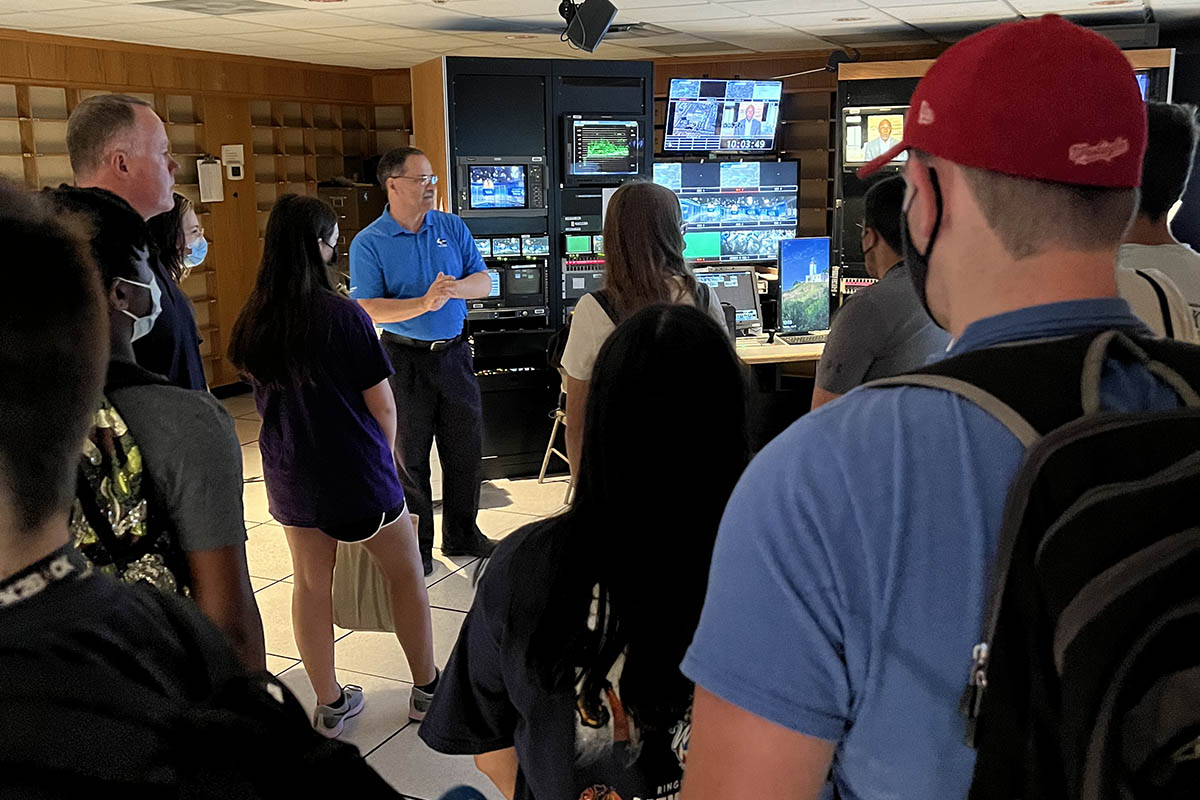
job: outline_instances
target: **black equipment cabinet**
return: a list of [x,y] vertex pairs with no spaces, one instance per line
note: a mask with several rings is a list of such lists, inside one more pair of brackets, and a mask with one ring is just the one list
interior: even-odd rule
[[[489,253],[483,260],[497,275],[494,284],[499,296],[469,306],[468,322],[482,397],[484,478],[521,477],[539,472],[560,387],[560,376],[547,365],[546,343],[565,318],[564,279],[565,248],[564,191],[570,193],[567,209],[583,209],[598,224],[602,209],[600,186],[583,185],[564,190],[564,117],[571,114],[604,115],[639,122],[643,143],[639,173],[628,178],[651,178],[653,152],[653,65],[649,62],[585,61],[448,57],[444,59],[449,178],[446,193],[454,213],[468,212],[463,216],[468,228]],[[544,293],[541,304],[525,290],[518,299],[509,295],[513,269],[524,270],[527,285],[539,270]],[[548,237],[548,250],[512,255],[511,239],[527,241]],[[471,167],[489,165],[498,170],[479,185]],[[507,245],[502,256],[490,254],[491,243],[502,239]],[[590,274],[603,272],[602,258]]]

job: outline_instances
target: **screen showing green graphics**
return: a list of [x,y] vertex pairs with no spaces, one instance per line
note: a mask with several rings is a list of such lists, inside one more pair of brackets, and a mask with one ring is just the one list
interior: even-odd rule
[[623,177],[638,175],[642,163],[643,143],[640,123],[636,120],[571,116],[566,119],[566,177],[576,184],[598,184],[619,183]]
[[592,237],[585,235],[568,235],[566,238],[566,252],[569,254],[583,254],[592,252]]
[[721,252],[721,234],[717,232],[696,232],[694,233],[685,233],[684,238],[685,246],[684,255],[685,259],[694,260],[719,260]]
[[785,240],[779,243],[779,287],[780,291],[779,332],[786,334],[801,334],[828,330],[830,326],[830,275],[831,241],[829,237],[810,237]]

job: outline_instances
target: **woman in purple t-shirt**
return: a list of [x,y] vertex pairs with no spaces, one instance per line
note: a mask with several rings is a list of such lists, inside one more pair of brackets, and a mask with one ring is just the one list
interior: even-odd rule
[[353,302],[335,293],[328,271],[337,258],[338,220],[331,206],[316,198],[285,194],[275,205],[268,222],[260,271],[255,287],[233,330],[230,361],[250,379],[263,423],[259,441],[271,515],[284,526],[294,568],[292,615],[297,647],[317,697],[314,728],[332,738],[364,706],[361,686],[340,686],[335,678],[332,626],[332,577],[338,542],[362,542],[388,580],[397,635],[415,679],[408,716],[419,721],[428,709],[438,678],[434,662],[429,604],[418,547],[392,454],[397,412],[387,379],[393,372],[368,316]]

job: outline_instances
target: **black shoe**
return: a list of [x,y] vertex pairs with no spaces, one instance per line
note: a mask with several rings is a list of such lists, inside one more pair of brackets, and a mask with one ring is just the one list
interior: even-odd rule
[[497,546],[498,542],[479,534],[476,538],[463,545],[443,545],[442,554],[448,557],[459,557],[466,556],[487,557],[491,555]]
[[426,556],[422,555],[422,563],[425,577],[429,577],[432,573],[434,568],[431,556]]

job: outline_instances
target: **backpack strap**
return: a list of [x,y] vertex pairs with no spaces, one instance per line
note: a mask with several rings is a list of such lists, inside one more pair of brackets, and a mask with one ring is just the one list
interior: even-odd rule
[[711,289],[707,284],[697,281],[697,286],[694,301],[695,307],[701,311],[707,314],[710,302],[710,295]]
[[601,289],[591,293],[591,295],[614,324],[618,324],[618,313],[614,302],[611,296],[605,290]]
[[1135,273],[1149,283],[1156,295],[1160,308],[1165,334],[1169,338],[1174,338],[1174,332],[1171,311],[1168,299],[1164,290],[1157,280],[1144,271],[1139,269]]
[[926,374],[910,374],[875,380],[864,385],[869,388],[909,386],[938,389],[955,394],[979,407],[999,421],[1028,449],[1041,437],[1038,431],[1019,413],[994,395],[968,381],[944,375]]
[[1084,414],[1094,414],[1100,410],[1100,396],[1103,367],[1112,349],[1121,349],[1175,391],[1186,406],[1192,408],[1200,407],[1200,395],[1180,373],[1159,360],[1152,358],[1149,353],[1126,335],[1115,330],[1102,333],[1094,338],[1085,354],[1081,376],[1081,403]]

